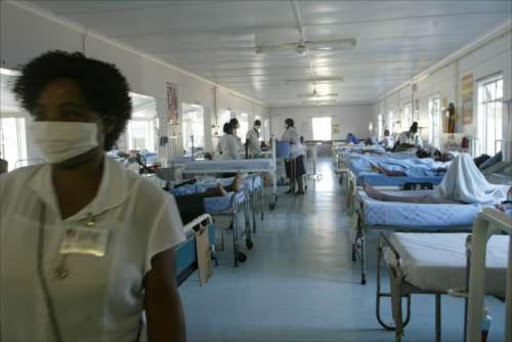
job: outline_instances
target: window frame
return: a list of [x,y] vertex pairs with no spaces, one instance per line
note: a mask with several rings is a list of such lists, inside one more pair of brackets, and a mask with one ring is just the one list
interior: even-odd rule
[[[484,153],[489,155],[493,155],[501,151],[503,147],[501,143],[498,147],[498,141],[502,141],[503,137],[503,125],[504,121],[503,110],[503,98],[504,76],[500,73],[481,79],[477,84],[477,128],[477,135],[479,143],[479,153]],[[494,124],[494,144],[488,147],[489,121],[489,111],[490,107],[493,107],[492,111],[494,116],[493,120]],[[484,100],[485,94],[485,88],[492,84],[495,84],[495,98]],[[498,82],[501,82],[501,95],[499,98],[497,92],[498,91]],[[497,125],[498,114],[501,124]]]

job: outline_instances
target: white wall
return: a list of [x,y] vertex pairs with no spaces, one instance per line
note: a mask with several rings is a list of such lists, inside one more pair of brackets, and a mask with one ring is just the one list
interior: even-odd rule
[[[391,107],[395,109],[395,118],[397,114],[396,107],[401,110],[404,104],[411,101],[412,97],[419,100],[419,126],[428,127],[428,99],[435,96],[447,97],[448,103],[454,102],[459,119],[456,124],[456,131],[461,134],[458,139],[465,135],[469,137],[476,137],[478,128],[477,85],[475,81],[497,73],[501,74],[504,79],[504,100],[512,98],[512,38],[510,26],[505,31],[481,41],[479,45],[451,61],[430,72],[426,78],[416,82],[417,90],[413,95],[412,80],[406,85],[382,98],[375,103],[373,110],[373,119],[375,126],[377,122],[377,117],[380,112],[386,117]],[[462,99],[461,78],[467,74],[472,74],[474,82],[473,115],[473,123],[465,125],[462,123],[461,106]],[[504,139],[512,140],[512,133],[508,125],[510,120],[506,105],[504,105]],[[421,131],[423,138],[428,140],[428,128]],[[441,147],[449,136],[444,133],[441,138]]]
[[366,105],[352,105],[330,106],[298,107],[282,107],[270,108],[271,126],[271,132],[279,139],[283,133],[285,128],[284,122],[286,118],[291,118],[295,121],[295,125],[301,135],[307,140],[313,139],[312,132],[312,117],[324,117],[328,116],[332,118],[332,124],[340,124],[340,133],[338,138],[344,139],[348,133],[352,133],[359,137],[368,137],[370,133],[368,127],[372,117],[373,107],[370,103]]
[[[221,113],[225,108],[230,108],[236,113],[244,112],[249,114],[251,120],[256,115],[268,118],[268,110],[261,103],[224,88],[217,87],[217,92],[213,91],[216,85],[208,81],[179,69],[104,36],[90,31],[87,35],[83,34],[85,28],[43,10],[33,10],[29,8],[23,8],[15,4],[2,1],[1,6],[0,54],[2,67],[17,69],[35,56],[50,50],[79,51],[84,52],[89,57],[98,59],[115,64],[127,78],[133,92],[155,97],[161,121],[165,119],[167,110],[166,99],[166,82],[177,83],[178,91],[178,100],[181,112],[181,103],[195,103],[205,106],[207,117],[205,118],[207,150],[212,150],[211,135],[212,137],[211,125],[215,123],[215,103],[217,103],[217,113]],[[178,150],[182,150],[180,136]]]

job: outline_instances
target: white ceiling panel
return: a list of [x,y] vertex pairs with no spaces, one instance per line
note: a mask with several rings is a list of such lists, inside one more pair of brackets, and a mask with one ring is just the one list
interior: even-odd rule
[[313,91],[312,77],[343,77],[343,82],[330,82],[323,85],[326,91],[340,93],[336,99],[339,103],[372,102],[379,96],[511,18],[512,1],[297,1],[307,41],[354,38],[358,41],[354,50],[309,51],[309,57],[299,54],[293,49],[256,54],[255,46],[298,42],[300,37],[292,7],[292,1],[59,1],[33,1],[38,5],[190,71],[265,102],[269,105],[302,105],[304,100],[297,95]]

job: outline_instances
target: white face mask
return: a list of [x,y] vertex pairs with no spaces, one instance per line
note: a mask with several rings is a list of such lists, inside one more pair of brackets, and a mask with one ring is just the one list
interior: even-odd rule
[[35,143],[41,151],[43,157],[49,163],[59,163],[82,154],[100,145],[97,138],[98,130],[97,123],[73,122],[33,122],[29,127]]

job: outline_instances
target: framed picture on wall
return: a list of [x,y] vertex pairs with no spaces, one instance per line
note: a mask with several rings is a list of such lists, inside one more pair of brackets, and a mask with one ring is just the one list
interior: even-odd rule
[[167,90],[167,97],[168,115],[168,119],[170,124],[173,125],[177,125],[179,117],[178,107],[177,90],[177,86],[176,84],[167,82],[166,84]]
[[473,124],[473,94],[474,90],[473,81],[473,74],[469,74],[462,77],[461,87],[462,91],[462,120],[463,124]]

